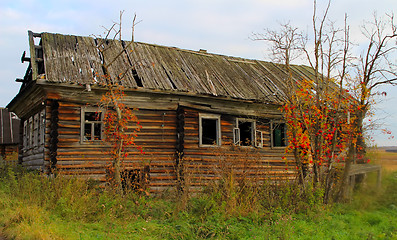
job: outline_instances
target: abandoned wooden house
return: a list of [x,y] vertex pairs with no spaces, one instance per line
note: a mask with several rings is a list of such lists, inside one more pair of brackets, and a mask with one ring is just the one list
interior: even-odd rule
[[16,163],[17,158],[18,154],[19,136],[19,129],[20,121],[18,117],[14,113],[10,112],[5,108],[0,108],[0,163]]
[[[24,166],[47,172],[54,168],[66,174],[76,174],[101,180],[105,179],[106,167],[110,160],[108,152],[109,146],[103,142],[103,122],[93,116],[103,117],[103,110],[98,107],[101,97],[107,91],[100,76],[105,75],[102,65],[104,61],[116,60],[108,69],[111,79],[124,87],[126,96],[123,100],[129,108],[137,108],[136,114],[142,127],[135,142],[144,148],[144,155],[134,148],[124,161],[125,168],[140,172],[144,166],[149,166],[151,191],[163,190],[175,186],[177,177],[182,173],[192,186],[200,186],[219,178],[219,170],[222,166],[232,170],[237,175],[261,179],[276,179],[295,178],[296,168],[292,159],[285,160],[286,130],[279,108],[284,101],[285,73],[281,66],[270,62],[251,60],[208,53],[204,50],[194,51],[137,42],[130,45],[125,41],[110,40],[105,42],[110,48],[102,53],[97,49],[98,39],[86,37],[46,33],[34,33],[29,31],[30,57],[23,56],[21,61],[29,61],[29,66],[23,79],[17,79],[22,85],[20,91],[8,105],[10,111],[15,112],[21,119],[21,142],[19,160]],[[310,78],[314,74],[309,67],[293,65],[292,70],[294,79]]]

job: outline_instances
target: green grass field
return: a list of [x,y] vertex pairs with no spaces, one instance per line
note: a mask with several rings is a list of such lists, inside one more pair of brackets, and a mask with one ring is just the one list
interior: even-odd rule
[[197,196],[188,198],[171,193],[158,197],[139,196],[131,192],[122,197],[110,191],[94,187],[91,182],[67,178],[60,176],[51,179],[19,169],[2,167],[0,171],[0,232],[9,239],[397,239],[397,172],[394,167],[394,155],[387,153],[377,152],[373,162],[382,164],[384,169],[382,189],[378,190],[374,189],[375,176],[369,175],[367,184],[363,185],[356,191],[352,202],[343,204],[323,205],[320,200],[322,194],[314,189],[304,196],[295,186],[280,186],[275,189],[260,192],[259,197],[250,196],[251,192],[247,191],[239,195],[238,191],[223,192],[211,189]]

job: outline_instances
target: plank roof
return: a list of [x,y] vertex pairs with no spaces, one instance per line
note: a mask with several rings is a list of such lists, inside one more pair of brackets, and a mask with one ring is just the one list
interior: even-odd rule
[[[206,51],[194,51],[137,42],[131,44],[127,41],[109,40],[105,41],[105,49],[102,54],[97,50],[98,43],[105,40],[97,38],[47,33],[40,33],[45,71],[45,81],[56,83],[91,84],[105,84],[103,77],[105,73],[101,63],[106,64],[116,59],[108,68],[108,73],[113,81],[127,88],[138,89],[143,88],[148,90],[176,92],[215,96],[237,99],[276,103],[282,103],[285,96],[282,90],[286,87],[285,82],[286,75],[282,65],[268,62],[207,53]],[[293,77],[297,80],[310,77],[313,72],[309,67],[304,66],[292,65]]]

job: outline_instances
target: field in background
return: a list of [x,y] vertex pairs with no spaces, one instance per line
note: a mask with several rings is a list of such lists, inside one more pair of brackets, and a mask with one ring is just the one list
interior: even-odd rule
[[[383,171],[392,172],[397,170],[397,147],[379,147],[381,148],[372,149],[368,152],[372,162],[375,164],[378,164],[382,166]],[[396,152],[391,152],[391,150],[395,150]]]

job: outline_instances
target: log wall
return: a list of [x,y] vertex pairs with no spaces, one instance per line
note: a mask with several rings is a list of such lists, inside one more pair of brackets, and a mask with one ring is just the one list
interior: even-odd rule
[[[142,127],[135,141],[136,145],[143,148],[143,153],[135,147],[132,147],[127,150],[129,154],[123,161],[126,169],[142,169],[149,164],[150,167],[150,181],[152,190],[158,190],[170,187],[175,185],[175,176],[174,172],[176,139],[176,115],[175,111],[165,110],[160,111],[152,110],[138,110],[134,112],[138,118]],[[106,180],[106,168],[111,164],[110,153],[110,146],[106,143],[102,141],[97,141],[81,142],[80,120],[82,105],[59,101],[58,140],[56,166],[63,174],[70,175],[82,175],[102,181]],[[46,155],[47,160],[52,161],[48,151]],[[132,125],[128,127],[137,127]]]
[[[129,107],[142,107],[135,112],[142,127],[136,139],[136,145],[143,148],[144,155],[136,147],[128,149],[130,153],[124,160],[126,169],[141,171],[146,166],[150,166],[150,191],[162,191],[179,187],[189,186],[194,190],[206,185],[214,180],[219,179],[226,173],[233,173],[236,177],[249,179],[253,181],[275,181],[281,179],[293,178],[296,173],[292,158],[287,161],[283,160],[284,148],[271,148],[270,119],[280,119],[280,114],[275,106],[270,105],[242,103],[236,101],[216,100],[208,98],[154,94],[150,93],[130,92],[125,99]],[[44,109],[45,115],[45,130],[44,143],[39,147],[22,149],[22,164],[30,168],[36,168],[50,172],[54,168],[63,174],[70,175],[77,175],[102,181],[106,180],[106,171],[111,162],[109,145],[102,141],[82,142],[81,133],[81,119],[82,109],[88,106],[93,106],[98,102],[102,92],[87,92],[78,87],[72,86],[69,88],[45,89],[47,100],[38,99],[34,110],[25,115],[23,120],[27,120]],[[221,146],[213,147],[199,147],[199,113],[208,113],[220,115],[221,134]],[[263,147],[243,146],[233,146],[233,130],[236,126],[236,118],[248,118],[256,121],[256,129],[263,133]]]
[[185,108],[185,130],[184,163],[183,168],[185,169],[184,180],[187,186],[194,190],[209,184],[213,181],[232,174],[236,179],[262,182],[267,181],[273,182],[288,179],[295,178],[296,172],[296,168],[290,155],[288,160],[284,160],[285,152],[285,148],[271,148],[270,143],[270,121],[263,119],[257,119],[256,124],[256,128],[264,133],[264,147],[244,146],[233,146],[233,129],[235,126],[237,116],[227,115],[221,115],[221,124],[222,146],[199,147],[199,111],[192,109]]

